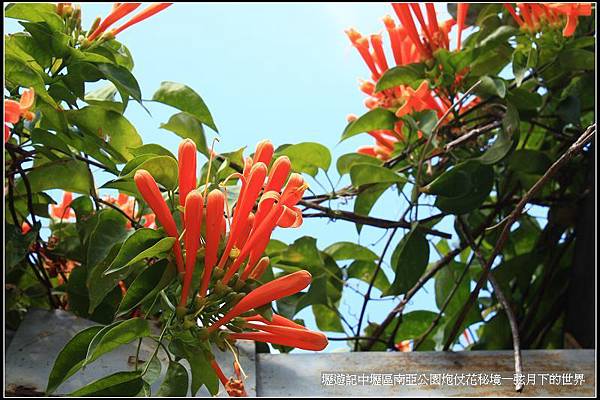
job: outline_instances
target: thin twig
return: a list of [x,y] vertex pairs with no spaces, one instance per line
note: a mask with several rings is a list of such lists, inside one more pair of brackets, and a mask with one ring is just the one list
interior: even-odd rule
[[[514,313],[510,304],[503,292],[493,273],[490,271],[488,278],[492,286],[494,292],[498,300],[505,312],[508,319],[513,343],[513,347],[515,371],[516,376],[522,376],[522,365],[521,348],[518,323]],[[459,226],[461,230],[470,244],[475,256],[477,257],[482,265],[485,265],[486,261],[480,251],[479,246],[475,244],[467,225],[461,216],[458,219]],[[515,391],[520,392],[523,390],[524,386],[520,379],[515,380]]]

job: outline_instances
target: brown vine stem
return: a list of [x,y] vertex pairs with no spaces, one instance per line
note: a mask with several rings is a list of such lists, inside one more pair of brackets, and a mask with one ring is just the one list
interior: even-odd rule
[[466,316],[472,306],[475,302],[481,289],[487,280],[492,264],[506,243],[508,239],[512,225],[517,221],[526,205],[534,195],[538,193],[548,180],[554,176],[561,168],[584,148],[593,138],[596,130],[596,124],[594,123],[588,127],[585,131],[563,154],[526,193],[506,220],[504,227],[488,260],[484,266],[482,274],[468,300],[462,309],[444,345],[445,352],[452,346]]
[[[490,270],[488,278],[491,284],[495,294],[498,300],[505,312],[508,319],[513,343],[513,347],[515,371],[516,376],[522,376],[522,368],[521,345],[517,320],[510,304],[503,292],[493,273]],[[459,226],[473,250],[474,254],[482,265],[485,265],[486,261],[480,250],[479,246],[475,244],[467,225],[461,216],[458,219]],[[515,382],[515,391],[520,392],[524,389],[524,385],[519,378]]]
[[[310,214],[306,217],[328,217],[332,219],[338,219],[375,227],[388,229],[395,228],[411,228],[411,224],[403,220],[395,221],[363,216],[348,211],[338,210],[334,210],[306,200],[300,200],[298,204],[311,209],[314,209],[321,212],[320,214]],[[423,231],[429,234],[449,239],[453,238],[451,234],[433,229],[423,228]]]

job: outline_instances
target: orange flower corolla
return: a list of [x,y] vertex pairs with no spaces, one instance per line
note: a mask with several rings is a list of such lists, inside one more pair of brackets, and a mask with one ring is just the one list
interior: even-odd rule
[[[142,3],[115,3],[111,11],[98,25],[92,32],[89,32],[88,41],[93,41],[99,37],[104,33],[114,24],[132,12],[139,7]],[[146,19],[163,10],[174,3],[154,3],[149,6],[133,17],[127,22],[117,28],[110,31],[110,36],[114,37],[116,35],[129,27],[134,25]]]
[[10,128],[9,123],[13,125],[19,122],[21,118],[29,120],[33,120],[35,116],[30,110],[33,106],[35,98],[35,92],[33,88],[29,88],[24,90],[18,102],[13,100],[7,99],[4,100],[4,141],[7,142],[10,137]]

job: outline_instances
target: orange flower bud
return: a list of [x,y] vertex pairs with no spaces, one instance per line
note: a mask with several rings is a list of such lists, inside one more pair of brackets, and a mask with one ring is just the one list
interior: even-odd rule
[[[156,216],[168,235],[178,239],[179,236],[175,222],[171,213],[160,191],[156,182],[150,173],[146,170],[140,169],[134,174],[134,180],[140,193],[146,202],[153,211]],[[176,241],[173,248],[176,258],[177,267],[179,272],[183,274],[184,267],[179,240]]]
[[87,40],[92,41],[106,31],[110,26],[130,13],[142,4],[140,3],[122,3],[117,7],[112,10],[109,14],[89,36]]
[[180,303],[180,307],[184,307],[186,303],[191,283],[193,273],[196,261],[197,253],[200,243],[200,234],[204,210],[203,197],[201,192],[197,190],[193,190],[187,196],[185,204],[184,223],[185,229],[184,240],[184,244],[186,252],[185,257],[185,274]]
[[222,223],[224,218],[225,196],[220,190],[214,189],[208,194],[206,204],[206,240],[205,267],[199,293],[200,298],[205,296],[213,269],[217,261],[217,251],[222,232]]
[[222,325],[227,323],[232,319],[247,311],[264,305],[273,301],[296,293],[304,289],[310,284],[312,277],[309,271],[301,270],[266,283],[248,294],[217,322],[208,328],[210,333]]
[[140,22],[165,9],[174,3],[154,3],[139,13],[134,16],[131,20],[112,31],[114,35],[116,35],[121,32],[127,28]]
[[263,162],[267,166],[269,165],[272,159],[274,152],[274,148],[272,143],[268,140],[263,140],[257,144],[253,160],[254,163]]
[[181,206],[184,206],[186,202],[186,197],[188,193],[196,187],[196,165],[197,149],[195,143],[190,139],[185,139],[180,143],[178,151],[179,179],[179,201]]

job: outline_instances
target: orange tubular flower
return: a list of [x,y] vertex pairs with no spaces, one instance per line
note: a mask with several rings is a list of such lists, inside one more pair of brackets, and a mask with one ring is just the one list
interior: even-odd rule
[[217,251],[222,232],[221,226],[222,226],[225,204],[225,196],[220,190],[214,189],[208,194],[206,202],[206,237],[205,260],[205,267],[198,297],[204,297],[208,287],[213,268],[217,262]]
[[88,37],[88,41],[93,41],[103,33],[113,24],[124,17],[132,12],[142,4],[140,3],[120,3],[117,7],[113,7],[113,10],[109,14],[100,24]]
[[184,273],[184,266],[180,244],[178,238],[179,236],[175,222],[171,213],[160,191],[156,182],[150,173],[145,170],[141,169],[135,172],[134,180],[140,193],[146,202],[153,211],[156,216],[168,235],[177,239],[173,248],[176,258],[177,269],[180,273]]
[[67,220],[75,217],[75,212],[70,206],[73,199],[72,192],[64,192],[63,197],[61,203],[54,205],[50,205],[50,215],[55,218],[62,220]]
[[462,32],[464,28],[469,5],[468,3],[459,3],[457,7],[457,20],[458,32],[457,41],[458,39],[457,46],[457,50],[460,50],[462,42],[461,40],[462,36]]
[[308,271],[302,270],[286,275],[264,284],[255,289],[244,297],[226,314],[219,320],[208,328],[209,332],[212,332],[241,314],[253,309],[264,305],[273,301],[296,293],[304,289],[310,284],[312,277]]
[[319,351],[324,349],[328,344],[326,336],[321,333],[308,330],[307,328],[277,314],[273,314],[272,321],[268,321],[264,317],[257,315],[243,318],[247,322],[243,327],[264,332],[254,332],[230,333],[228,337],[236,339],[245,339],[295,347],[307,350]]
[[136,15],[130,20],[126,23],[113,30],[111,34],[116,35],[129,27],[138,23],[144,20],[165,9],[174,3],[154,3]]
[[10,137],[10,127],[7,123],[14,124],[18,123],[22,117],[30,121],[34,119],[35,115],[29,111],[33,106],[35,98],[35,92],[32,87],[24,90],[18,102],[10,99],[4,100],[4,141],[7,142]]
[[179,201],[181,206],[185,206],[188,193],[196,188],[196,173],[197,151],[195,143],[189,139],[185,139],[180,144],[178,149],[179,181]]
[[197,190],[193,190],[187,196],[185,204],[184,222],[185,230],[184,236],[185,258],[185,274],[179,307],[185,307],[190,287],[197,256],[198,249],[200,244],[200,235],[204,209],[203,194]]
[[246,280],[249,276],[250,279],[257,280],[262,276],[266,269],[269,265],[270,261],[269,257],[265,257],[261,258],[254,268],[250,269],[250,268],[245,269],[241,277],[242,280]]
[[229,333],[228,337],[235,339],[253,340],[256,341],[294,347],[306,350],[319,351],[324,349],[328,344],[326,336],[319,332],[310,331],[305,329],[299,329],[282,326],[272,325],[261,325],[248,323],[245,327],[265,331],[263,332],[251,332]]
[[230,255],[231,250],[241,234],[245,229],[248,223],[248,217],[254,205],[259,193],[263,186],[267,173],[267,166],[262,162],[257,162],[251,168],[248,179],[242,185],[240,197],[237,203],[231,227],[229,238],[224,252],[219,263],[219,268],[223,268]]

